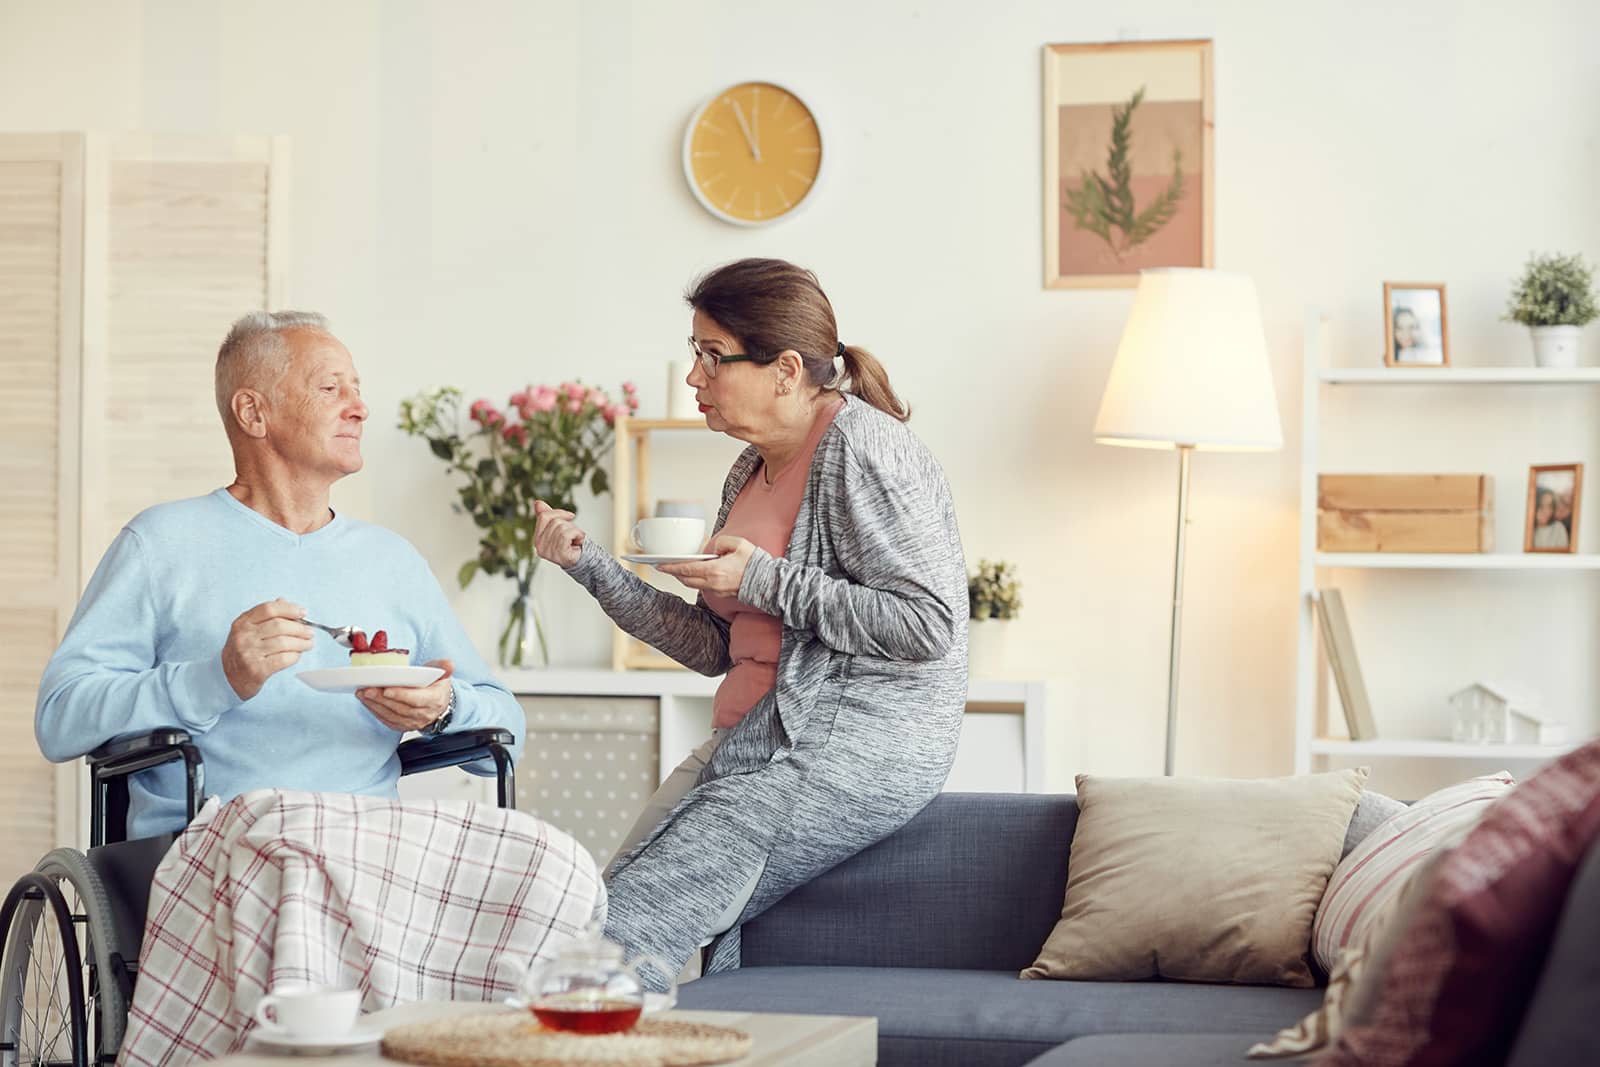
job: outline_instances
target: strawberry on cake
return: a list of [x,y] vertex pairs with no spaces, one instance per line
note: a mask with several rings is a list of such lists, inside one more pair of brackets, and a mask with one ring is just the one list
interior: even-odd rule
[[350,665],[355,667],[368,666],[405,666],[409,664],[410,649],[389,649],[386,630],[378,630],[371,636],[370,643],[364,632],[354,631],[351,635]]

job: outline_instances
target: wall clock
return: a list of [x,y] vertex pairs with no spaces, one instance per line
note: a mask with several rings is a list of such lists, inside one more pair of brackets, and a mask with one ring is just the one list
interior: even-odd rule
[[732,224],[748,226],[766,225],[787,217],[809,199],[820,177],[824,155],[820,127],[812,110],[794,93],[771,82],[743,82],[720,92],[696,111],[684,135],[683,156],[684,173],[697,200],[714,216]]

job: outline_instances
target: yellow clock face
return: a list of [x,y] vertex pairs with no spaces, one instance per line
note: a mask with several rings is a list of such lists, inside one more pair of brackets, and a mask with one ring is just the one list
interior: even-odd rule
[[703,206],[722,220],[743,225],[760,225],[773,222],[795,210],[813,190],[822,168],[821,134],[814,114],[796,95],[779,86],[761,81],[736,85],[715,96],[692,119],[684,142],[684,166],[691,188]]

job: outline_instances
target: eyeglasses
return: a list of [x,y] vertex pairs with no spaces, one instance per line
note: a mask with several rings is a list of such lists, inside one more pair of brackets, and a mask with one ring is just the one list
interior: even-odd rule
[[694,356],[698,359],[705,374],[711,378],[715,378],[719,364],[747,361],[758,361],[759,357],[749,354],[729,354],[725,355],[705,350],[692,334],[688,339],[688,344]]

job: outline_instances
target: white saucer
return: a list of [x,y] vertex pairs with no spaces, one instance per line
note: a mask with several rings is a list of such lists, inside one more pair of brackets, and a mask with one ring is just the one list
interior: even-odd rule
[[354,693],[358,688],[375,687],[419,687],[431,684],[445,674],[441,667],[409,666],[369,666],[315,669],[299,672],[297,676],[301,682],[318,691],[330,693]]
[[362,1022],[346,1033],[335,1036],[326,1035],[310,1037],[293,1036],[259,1024],[250,1033],[249,1038],[272,1047],[303,1055],[314,1055],[373,1044],[382,1039],[383,1029]]
[[713,560],[719,557],[713,554],[625,554],[620,557],[627,561],[650,565],[659,565],[665,563],[670,563]]

